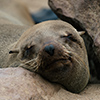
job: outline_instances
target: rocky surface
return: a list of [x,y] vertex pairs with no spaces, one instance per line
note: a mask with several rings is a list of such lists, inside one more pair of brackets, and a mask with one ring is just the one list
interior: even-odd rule
[[59,87],[58,87],[54,85],[52,85],[48,82],[44,80],[37,75],[21,68],[7,68],[5,69],[0,69],[0,100],[47,100],[47,98],[50,98],[53,94],[55,92],[59,90]]
[[[99,94],[100,88],[100,84],[95,85],[91,85],[87,86],[87,87],[82,93],[78,94],[74,94],[67,91],[60,86],[56,84],[48,82],[38,75],[22,68],[18,67],[19,68],[4,68],[0,69],[0,100],[91,100],[91,99],[95,100],[99,100],[100,96]],[[91,92],[92,91],[94,92]]]
[[[89,34],[90,34],[93,39],[95,38],[95,34],[98,34],[100,31],[100,23],[99,25],[100,21],[100,4],[99,0],[63,0],[65,1],[61,0],[49,0],[49,4],[52,9],[59,17],[60,18],[63,20],[68,21],[72,24],[74,25],[75,23],[80,26],[75,26],[79,31],[85,28]],[[72,22],[73,20],[73,24]]]

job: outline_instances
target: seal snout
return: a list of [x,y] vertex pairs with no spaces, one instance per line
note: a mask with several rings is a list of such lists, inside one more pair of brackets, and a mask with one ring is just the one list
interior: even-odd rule
[[51,44],[47,46],[46,45],[44,49],[46,53],[47,52],[50,56],[52,56],[54,55],[54,51],[55,49],[54,45]]
[[68,67],[72,65],[70,64],[72,64],[70,59],[69,58],[69,54],[65,52],[68,50],[58,42],[52,41],[48,41],[44,42],[44,43],[42,47],[39,52],[38,59],[41,59],[38,61],[40,66],[41,70],[44,69],[44,70],[47,69],[45,70],[49,69],[48,70],[53,68],[54,69],[56,68],[54,67],[59,67],[59,65],[62,69],[63,66],[68,66]]

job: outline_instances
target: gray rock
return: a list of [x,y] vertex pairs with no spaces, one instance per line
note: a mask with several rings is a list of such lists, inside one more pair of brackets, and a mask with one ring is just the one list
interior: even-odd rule
[[0,71],[0,100],[91,100],[91,99],[95,100],[99,100],[100,96],[100,84],[88,85],[86,89],[82,92],[80,94],[76,94],[69,92],[64,89],[59,85],[52,83],[49,82],[45,80],[40,76],[37,74],[30,72],[29,71],[19,67],[15,68],[1,68]]
[[[81,28],[77,30],[81,30],[85,28],[94,40],[95,34],[98,34],[100,31],[100,23],[99,25],[100,21],[100,4],[99,0],[63,0],[65,1],[61,0],[49,0],[49,4],[52,9],[59,17],[60,18],[63,20],[65,20],[71,22],[70,20],[73,20],[74,22],[73,24],[77,23],[80,26],[76,27],[78,26],[74,26],[77,28]],[[66,17],[66,19],[63,18]]]
[[22,68],[2,68],[4,69],[0,69],[0,100],[47,100],[47,98],[50,98],[53,94],[55,92],[59,90],[59,87],[51,84],[43,79],[39,76],[36,74],[30,72]]

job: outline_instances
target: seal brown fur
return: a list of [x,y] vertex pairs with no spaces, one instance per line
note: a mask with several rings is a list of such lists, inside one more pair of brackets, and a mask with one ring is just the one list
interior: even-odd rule
[[18,61],[22,64],[20,66],[24,67],[25,68],[38,73],[44,77],[45,78],[52,82],[60,83],[62,85],[68,90],[72,92],[78,93],[83,90],[86,86],[89,80],[89,71],[87,55],[84,43],[82,38],[80,37],[79,32],[77,32],[75,28],[74,28],[69,24],[65,22],[61,21],[48,21],[36,25],[33,27],[27,30],[20,38],[11,50],[10,53],[11,53],[9,58],[10,66],[11,66],[12,62],[10,62],[11,61],[15,59],[13,58],[17,59],[14,61]]

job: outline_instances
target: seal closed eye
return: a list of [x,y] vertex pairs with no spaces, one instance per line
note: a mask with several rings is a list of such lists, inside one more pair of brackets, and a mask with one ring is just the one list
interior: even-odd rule
[[[86,86],[89,80],[89,70],[88,63],[87,54],[83,40],[80,36],[81,33],[76,31],[76,29],[69,24],[65,22],[59,20],[57,21],[47,21],[36,25],[25,32],[20,38],[13,49],[18,49],[19,51],[16,56],[17,59],[20,60],[21,64],[20,66],[30,70],[39,74],[46,79],[52,82],[55,82],[62,85],[63,86],[68,90],[72,92],[77,93],[81,92]],[[35,45],[34,50],[34,52],[30,51],[34,49],[31,48],[27,49],[26,46],[30,46]],[[20,59],[24,57],[24,60]],[[11,55],[11,59],[13,55],[14,54]],[[23,47],[24,49],[21,48]]]

